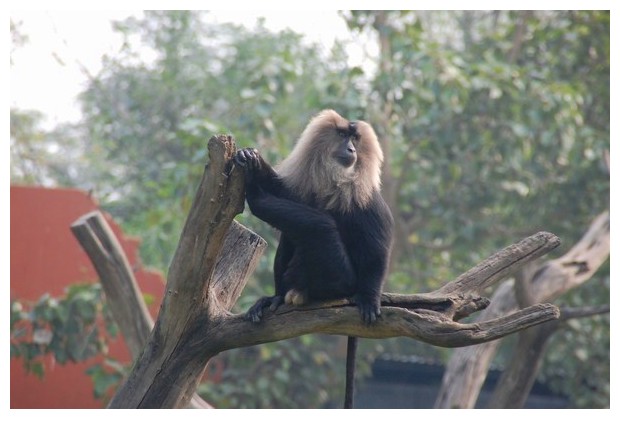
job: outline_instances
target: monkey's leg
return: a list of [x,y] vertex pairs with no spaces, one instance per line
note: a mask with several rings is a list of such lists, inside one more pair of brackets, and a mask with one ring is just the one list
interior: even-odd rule
[[282,233],[276,252],[274,263],[274,273],[275,295],[271,297],[262,297],[249,309],[245,315],[246,319],[250,320],[256,323],[262,318],[264,310],[268,308],[273,312],[284,302],[285,296],[289,289],[294,286],[297,280],[293,272],[297,267],[296,263],[290,264],[294,256],[295,249],[294,245]]
[[281,231],[284,236],[293,243],[297,257],[302,262],[304,277],[308,286],[306,291],[298,291],[306,294],[310,300],[319,300],[340,298],[350,296],[354,293],[355,273],[335,221],[332,216],[325,212],[291,200],[276,197],[265,192],[258,192],[248,196],[248,202],[253,213],[258,217]]
[[308,300],[308,278],[305,271],[303,256],[299,249],[296,249],[289,261],[281,277],[281,288],[284,292],[284,302],[291,305],[297,306],[305,304]]

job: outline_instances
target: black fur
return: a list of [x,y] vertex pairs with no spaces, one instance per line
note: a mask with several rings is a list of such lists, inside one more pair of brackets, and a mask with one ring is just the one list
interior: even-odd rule
[[[266,308],[274,310],[285,301],[293,304],[332,299],[355,297],[363,322],[369,325],[380,316],[380,297],[388,266],[392,240],[393,219],[390,210],[377,189],[364,207],[354,206],[348,210],[325,210],[313,201],[304,201],[292,190],[287,188],[274,169],[253,149],[245,149],[237,152],[234,159],[236,164],[245,170],[246,199],[253,214],[280,231],[281,235],[274,262],[275,295],[261,298],[246,312],[246,318],[256,323],[260,321]],[[343,168],[350,168],[359,160],[352,140],[359,138],[356,124],[351,122],[346,130],[339,130],[338,135],[344,139],[331,154]],[[345,397],[344,408],[353,408],[356,337],[348,337]]]
[[245,316],[256,323],[261,319],[264,309],[268,307],[274,310],[283,303],[287,293],[294,289],[309,301],[336,299],[355,296],[362,319],[367,324],[373,323],[380,314],[380,298],[382,286],[387,271],[392,239],[393,220],[390,210],[377,189],[372,199],[365,207],[357,207],[347,212],[322,210],[313,204],[302,203],[284,184],[272,167],[253,149],[242,149],[235,156],[235,163],[244,169],[246,180],[246,199],[253,214],[282,232],[274,263],[275,296],[258,299]]

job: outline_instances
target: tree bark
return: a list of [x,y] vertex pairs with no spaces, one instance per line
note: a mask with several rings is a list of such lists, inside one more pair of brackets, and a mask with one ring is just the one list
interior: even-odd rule
[[101,212],[95,211],[82,216],[71,225],[72,232],[89,257],[99,277],[113,317],[118,325],[132,356],[136,357],[142,350],[153,325],[153,321],[144,302],[131,267],[120,244]]
[[[89,257],[100,279],[112,316],[118,325],[133,358],[136,359],[142,351],[154,324],[153,320],[145,305],[136,281],[123,249],[101,212],[95,211],[82,216],[71,225],[71,229],[76,238]],[[221,290],[220,283],[243,284],[254,268],[265,245],[257,236],[236,222],[233,222],[228,232],[213,275],[214,290]],[[189,406],[193,408],[213,408],[198,395],[193,393]],[[226,308],[233,307],[224,298],[221,305]],[[247,245],[247,241],[258,240],[257,245]]]
[[511,364],[504,370],[495,390],[485,408],[522,408],[536,379],[543,362],[543,358],[547,348],[548,340],[557,329],[557,321],[552,321],[540,329],[532,328],[519,333],[516,347],[511,360]]
[[[237,300],[264,246],[264,240],[234,223],[232,218],[243,209],[244,194],[242,173],[231,161],[236,148],[231,137],[219,136],[209,140],[209,161],[191,208],[170,268],[165,294],[156,323],[127,380],[119,389],[109,405],[113,408],[165,408],[186,406],[209,359],[224,350],[280,340],[310,333],[320,333],[371,338],[405,336],[443,347],[458,347],[490,341],[546,321],[557,319],[560,310],[549,304],[537,304],[497,318],[477,323],[458,323],[460,319],[487,307],[490,300],[480,296],[484,289],[509,276],[529,262],[545,254],[558,245],[559,241],[553,234],[541,232],[503,249],[436,291],[428,294],[410,295],[382,294],[382,317],[370,327],[361,322],[354,299],[337,300],[299,307],[281,306],[274,312],[267,312],[260,323],[252,323],[240,315],[231,314],[230,310]],[[231,226],[242,231],[237,235],[228,232]]]
[[[610,229],[608,211],[596,217],[585,234],[565,255],[537,267],[529,266],[517,274],[514,287],[508,283],[500,286],[491,299],[491,305],[479,315],[479,320],[488,320],[535,303],[548,302],[582,284],[594,274],[597,270],[609,257]],[[454,352],[447,365],[438,397],[435,404],[435,408],[474,408],[489,368],[500,342],[495,342],[464,348]],[[541,341],[536,334],[523,333],[527,338],[522,339],[520,351],[514,352],[523,357],[534,344],[542,346]],[[526,398],[532,384],[506,386],[507,389],[526,389]],[[529,369],[535,377],[539,367]],[[509,395],[514,398],[520,395],[514,392]],[[520,378],[526,377],[521,373]]]
[[165,294],[157,321],[141,354],[137,360],[131,373],[108,405],[112,408],[169,408],[186,406],[211,355],[205,354],[195,355],[195,350],[190,347],[201,328],[198,321],[208,322],[204,328],[209,329],[208,321],[229,311],[239,295],[248,277],[253,270],[265,246],[264,240],[238,224],[228,233],[234,216],[243,210],[243,177],[229,162],[236,149],[231,137],[219,136],[211,139],[208,144],[210,159],[198,189],[170,268]]
[[498,381],[497,386],[486,408],[523,408],[543,362],[548,343],[552,336],[565,325],[566,320],[581,317],[589,317],[609,312],[610,306],[606,306],[562,309],[560,318],[558,320],[536,326],[518,333],[518,342],[509,364]]
[[[473,408],[478,397],[478,393],[485,380],[491,362],[501,342],[497,340],[484,343],[476,346],[464,347],[453,353],[446,367],[441,386],[435,404],[435,408]],[[512,289],[512,280],[506,280],[500,285],[493,296],[490,305],[479,315],[479,320],[488,320],[493,319],[516,309],[516,303]],[[472,394],[472,386],[478,388],[478,392]]]

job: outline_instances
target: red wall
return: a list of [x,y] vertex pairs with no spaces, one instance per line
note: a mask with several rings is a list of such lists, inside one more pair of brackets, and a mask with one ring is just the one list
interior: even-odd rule
[[[10,197],[10,294],[12,299],[36,301],[44,292],[54,296],[61,296],[70,284],[99,281],[94,268],[69,229],[71,224],[81,216],[98,208],[96,203],[84,192],[73,189],[53,189],[30,187],[11,186]],[[85,373],[86,368],[102,359],[93,358],[83,363],[58,365],[52,357],[45,357],[45,374],[43,381],[31,374],[25,373],[21,359],[11,359],[10,378],[10,394],[11,408],[100,408],[106,405],[93,397],[92,381]],[[155,301],[149,308],[154,316],[159,308],[165,284],[162,274],[143,269],[138,258],[139,240],[124,237],[120,228],[107,214],[107,220],[127,255],[130,264],[138,269],[134,273],[142,292],[155,296]],[[120,335],[110,343],[110,356],[122,362],[130,362],[129,353]]]

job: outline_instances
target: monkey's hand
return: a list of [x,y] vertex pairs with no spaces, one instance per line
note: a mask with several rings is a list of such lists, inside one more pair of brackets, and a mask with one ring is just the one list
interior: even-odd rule
[[254,178],[255,174],[260,170],[261,166],[261,158],[257,150],[253,148],[244,149],[238,150],[233,159],[236,165],[240,166],[244,171],[246,178],[246,182],[251,182]]
[[272,297],[263,297],[258,300],[248,311],[245,315],[245,319],[256,323],[260,322],[263,315],[263,310],[268,307],[271,311],[275,311],[284,301],[284,297],[276,295]]
[[381,315],[380,302],[375,302],[371,300],[359,298],[357,305],[364,324],[369,325],[375,322]]

